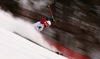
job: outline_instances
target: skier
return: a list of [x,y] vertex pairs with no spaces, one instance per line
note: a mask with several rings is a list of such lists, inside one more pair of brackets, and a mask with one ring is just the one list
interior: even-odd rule
[[34,26],[36,30],[40,32],[41,31],[45,28],[49,28],[47,27],[51,26],[51,23],[55,23],[55,20],[46,18],[45,18],[40,21],[33,24],[33,26]]

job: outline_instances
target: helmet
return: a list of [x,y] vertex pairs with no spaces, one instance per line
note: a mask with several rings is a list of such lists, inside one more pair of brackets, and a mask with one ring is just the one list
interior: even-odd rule
[[44,24],[45,27],[49,27],[51,24],[51,22],[50,21],[46,21]]

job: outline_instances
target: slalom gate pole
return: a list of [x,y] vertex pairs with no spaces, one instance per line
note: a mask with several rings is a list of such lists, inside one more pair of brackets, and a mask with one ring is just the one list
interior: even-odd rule
[[50,5],[48,5],[52,18],[55,23],[55,20],[51,10]]

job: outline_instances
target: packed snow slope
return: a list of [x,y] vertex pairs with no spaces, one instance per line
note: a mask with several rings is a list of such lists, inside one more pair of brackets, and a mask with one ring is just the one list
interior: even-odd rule
[[0,29],[0,59],[68,59],[64,57],[56,54],[50,51],[35,44],[17,35],[8,31],[1,28]]

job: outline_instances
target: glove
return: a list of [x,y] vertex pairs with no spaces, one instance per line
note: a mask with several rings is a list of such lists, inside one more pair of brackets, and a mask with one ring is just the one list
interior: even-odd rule
[[55,20],[52,20],[52,23],[55,23]]
[[50,19],[46,18],[47,22],[48,20],[52,22],[50,23],[55,23],[55,20],[54,19]]

